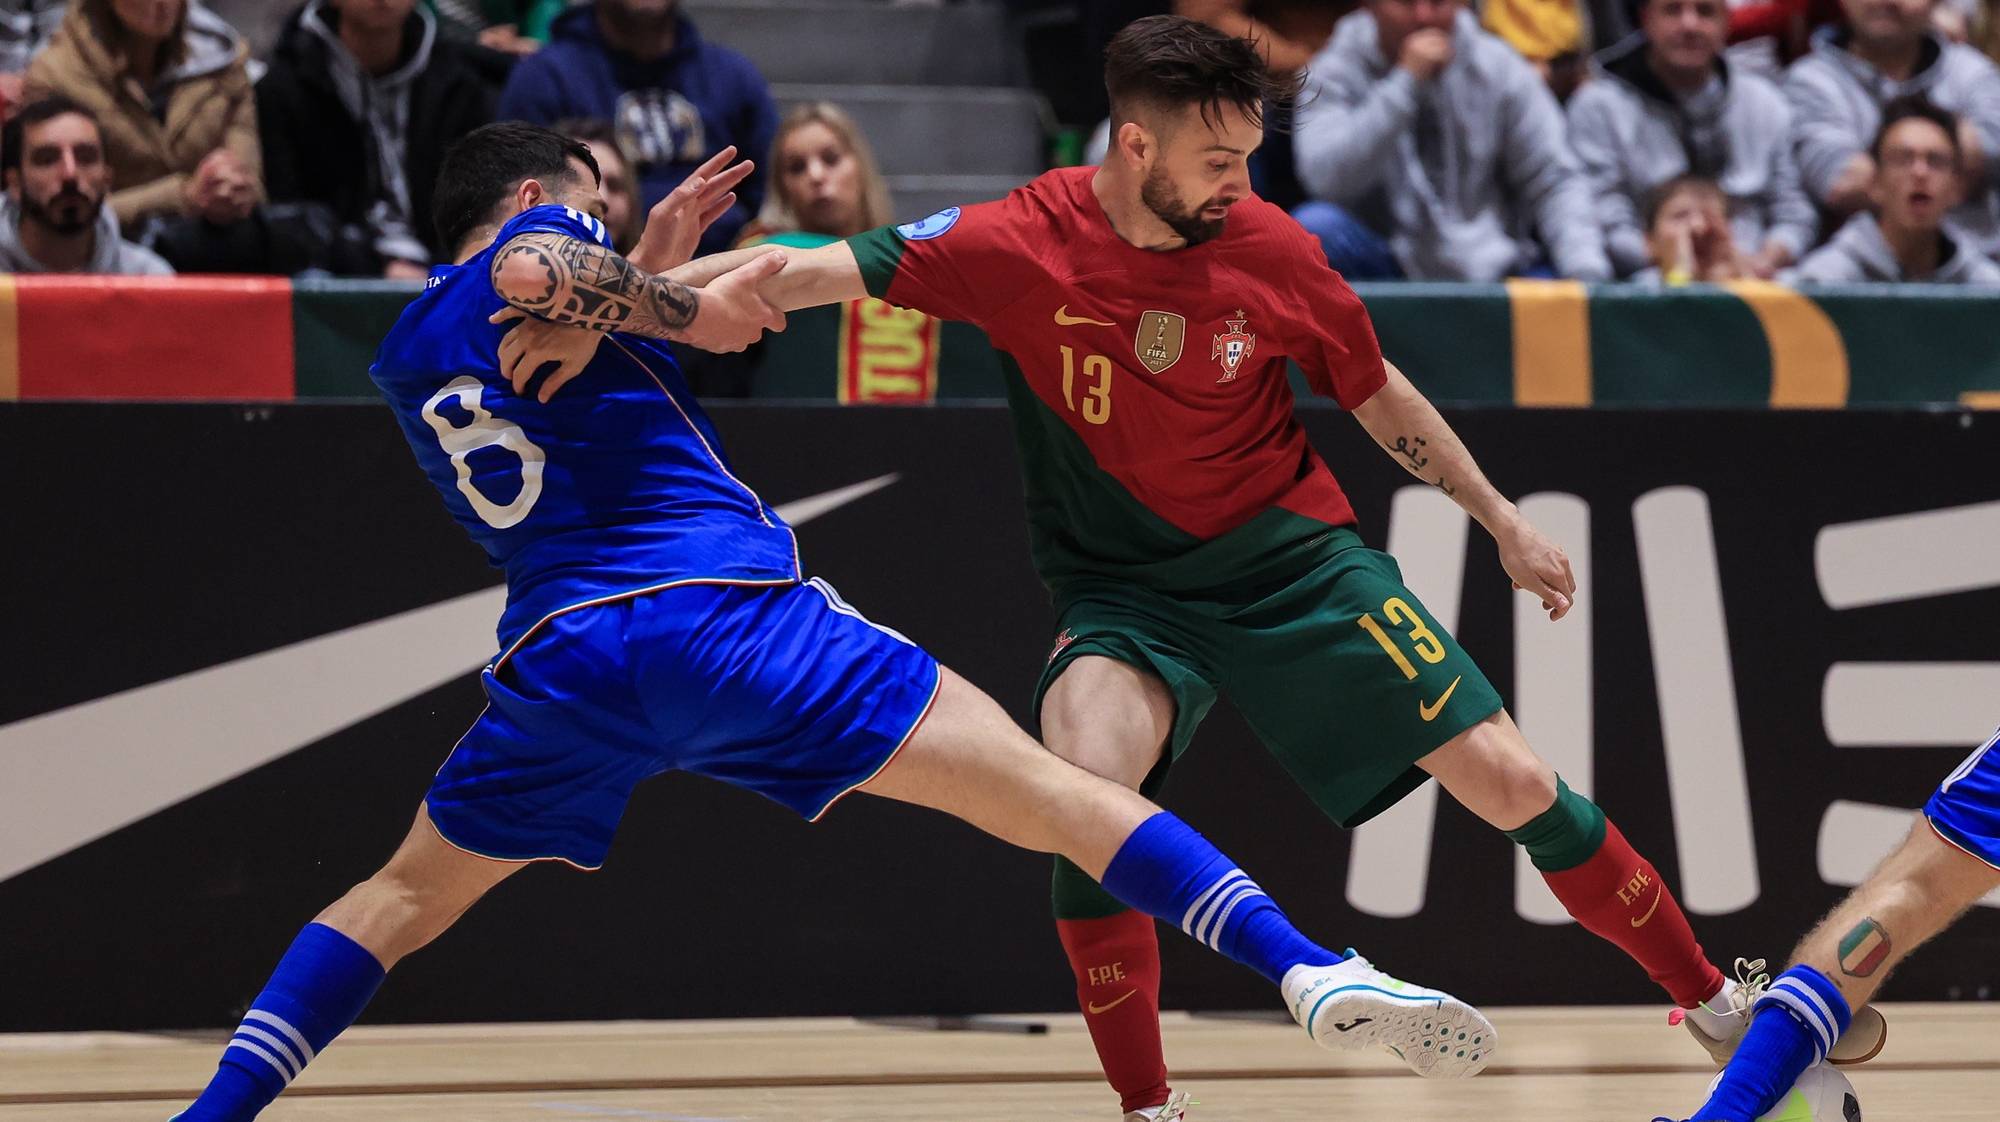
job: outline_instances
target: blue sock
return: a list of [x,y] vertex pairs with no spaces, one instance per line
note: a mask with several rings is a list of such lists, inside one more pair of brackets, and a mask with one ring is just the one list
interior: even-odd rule
[[1751,1122],[1778,1105],[1809,1065],[1822,1060],[1851,1022],[1851,1011],[1838,989],[1827,977],[1809,966],[1798,965],[1784,972],[1754,1007],[1751,1025],[1707,1103],[1691,1117],[1698,1122]]
[[373,955],[345,935],[328,926],[313,924],[306,926],[279,963],[265,990],[257,997],[223,1053],[217,1072],[200,1097],[177,1118],[182,1122],[248,1122],[281,1093],[306,1065],[356,1018],[382,982],[386,972]]
[[1171,813],[1161,812],[1146,820],[1126,839],[1106,870],[1101,885],[1107,892],[1134,908],[1180,926],[1183,931],[1226,956],[1259,972],[1276,985],[1294,965],[1333,965],[1343,957],[1321,948],[1299,933],[1263,890],[1206,840]]

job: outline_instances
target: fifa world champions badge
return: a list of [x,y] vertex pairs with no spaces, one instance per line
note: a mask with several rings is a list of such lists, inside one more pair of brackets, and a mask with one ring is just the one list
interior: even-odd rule
[[1229,331],[1214,336],[1211,357],[1218,361],[1224,373],[1217,380],[1218,384],[1235,381],[1242,365],[1253,353],[1256,342],[1256,335],[1246,331],[1247,317],[1240,308],[1226,322]]

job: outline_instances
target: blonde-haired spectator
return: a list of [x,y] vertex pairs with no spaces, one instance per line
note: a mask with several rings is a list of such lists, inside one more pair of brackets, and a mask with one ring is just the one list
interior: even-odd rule
[[745,233],[744,242],[773,240],[804,248],[857,234],[891,222],[890,195],[869,143],[849,114],[832,103],[822,101],[797,105],[781,119],[766,169],[771,186],[760,216]]

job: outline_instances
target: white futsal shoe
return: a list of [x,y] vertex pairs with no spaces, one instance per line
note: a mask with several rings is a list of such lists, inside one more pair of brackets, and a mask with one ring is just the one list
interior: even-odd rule
[[[1717,1067],[1724,1067],[1739,1045],[1750,1024],[1752,1008],[1773,983],[1765,959],[1735,959],[1736,982],[1718,998],[1727,1008],[1709,1007],[1711,1012],[1726,1018],[1728,1029],[1721,1038],[1713,1036],[1683,1010],[1676,1009],[1669,1015],[1671,1023],[1683,1023],[1694,1038],[1709,1054]],[[1826,1060],[1842,1067],[1865,1063],[1879,1055],[1886,1043],[1888,1028],[1884,1016],[1871,1005],[1866,1005],[1854,1012],[1849,1028],[1835,1043]]]
[[1484,1015],[1470,1005],[1446,993],[1405,982],[1377,970],[1350,948],[1346,960],[1328,967],[1296,966],[1282,979],[1282,994],[1293,1016],[1315,1042],[1332,1050],[1358,1050],[1378,1045],[1396,1056],[1417,1074],[1438,1079],[1474,1076],[1487,1064],[1497,1043],[1497,1032]]
[[1124,1116],[1124,1122],[1183,1122],[1188,1118],[1187,1109],[1194,1104],[1188,1093],[1176,1092],[1171,1094],[1169,1100],[1160,1106],[1128,1112]]

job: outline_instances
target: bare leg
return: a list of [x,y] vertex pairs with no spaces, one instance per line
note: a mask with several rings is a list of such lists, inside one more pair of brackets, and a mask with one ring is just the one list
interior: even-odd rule
[[1503,831],[1518,829],[1551,807],[1557,796],[1556,773],[1533,752],[1509,714],[1503,711],[1460,734],[1418,761],[1418,766],[1436,778],[1448,794],[1487,823]]
[[386,866],[324,910],[314,921],[338,930],[374,955],[386,970],[445,931],[489,890],[522,868],[525,863],[499,861],[470,854],[445,842],[432,825],[426,809],[421,806],[411,829]]
[[1086,770],[1132,789],[1138,789],[1164,752],[1176,715],[1174,698],[1163,680],[1127,663],[1101,656],[1085,656],[1075,659],[1056,680],[1043,699],[1041,719],[1044,742],[1050,751]]
[[[2000,885],[1999,871],[1942,840],[1920,814],[1902,845],[1884,861],[1804,939],[1794,953],[1793,963],[1814,967],[1832,981],[1854,1010],[1871,1000],[1894,967],[1917,948],[1955,921],[1977,900]],[[1866,949],[1879,944],[1881,952],[1872,954]]]
[[1014,846],[1067,856],[1094,878],[1100,878],[1120,847],[1139,825],[1159,810],[1135,792],[1098,778],[1048,752],[1011,721],[997,703],[949,669],[941,669],[943,679],[933,711],[892,764],[861,790],[870,794],[943,810]]

